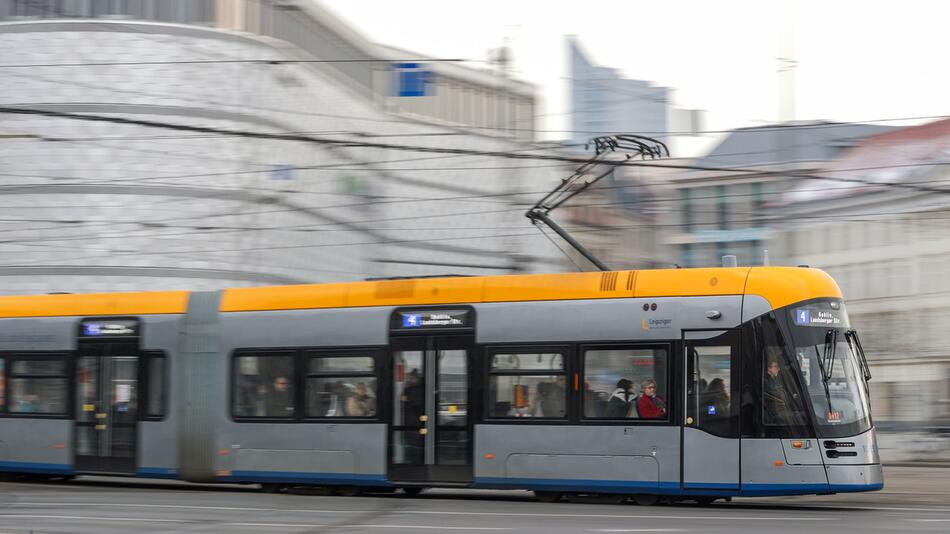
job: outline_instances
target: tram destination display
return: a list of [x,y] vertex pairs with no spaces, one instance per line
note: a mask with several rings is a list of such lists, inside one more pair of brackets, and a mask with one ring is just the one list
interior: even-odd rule
[[846,328],[850,326],[847,313],[842,303],[832,301],[797,306],[790,310],[795,327],[796,326],[834,328]]
[[133,319],[108,319],[104,320],[98,320],[82,321],[80,333],[82,337],[99,337],[134,336],[138,335],[139,326],[137,320]]
[[472,311],[468,309],[445,309],[441,310],[411,310],[397,311],[393,318],[392,326],[393,330],[404,331],[431,330],[465,329],[472,327]]

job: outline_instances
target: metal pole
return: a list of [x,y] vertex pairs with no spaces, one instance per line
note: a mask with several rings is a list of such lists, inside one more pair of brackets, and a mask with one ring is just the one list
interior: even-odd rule
[[544,213],[542,211],[532,210],[525,214],[530,219],[536,221],[540,221],[545,224],[566,241],[601,271],[609,271],[609,268],[578,242]]

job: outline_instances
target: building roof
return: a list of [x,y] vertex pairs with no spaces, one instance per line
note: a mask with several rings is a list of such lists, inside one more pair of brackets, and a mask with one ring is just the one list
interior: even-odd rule
[[855,145],[861,138],[893,130],[891,126],[813,121],[809,122],[795,122],[737,129],[726,136],[724,140],[710,152],[696,161],[698,166],[733,167],[794,163],[814,161],[821,162],[831,160],[843,150]]
[[897,129],[864,138],[858,145],[847,150],[817,174],[826,175],[836,179],[825,181],[809,181],[798,186],[787,193],[784,199],[786,203],[791,203],[829,199],[857,193],[880,191],[882,186],[872,184],[917,181],[945,170],[944,166],[935,164],[950,162],[950,118],[915,126]]

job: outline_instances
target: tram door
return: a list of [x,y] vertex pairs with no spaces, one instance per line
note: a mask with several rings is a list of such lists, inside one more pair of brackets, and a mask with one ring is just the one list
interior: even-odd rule
[[75,448],[76,454],[75,463],[77,471],[116,474],[134,474],[136,470],[139,349],[137,341],[128,336],[137,329],[134,322],[127,320],[100,322],[84,322],[80,333],[79,348],[75,371],[76,387]]
[[[474,338],[468,333],[452,335],[421,330],[417,335],[397,336],[395,331],[391,340],[392,354],[392,402],[390,442],[389,479],[394,482],[419,483],[433,482],[448,483],[469,483],[472,478],[472,432],[470,402],[470,384]],[[452,317],[440,311],[410,314],[410,321],[426,321],[425,317]],[[465,317],[472,310],[464,310],[454,317]]]
[[740,338],[738,330],[684,331],[683,345],[685,354],[684,393],[685,407],[682,425],[683,431],[682,485],[684,489],[703,490],[738,490],[740,485],[739,408],[739,376]]

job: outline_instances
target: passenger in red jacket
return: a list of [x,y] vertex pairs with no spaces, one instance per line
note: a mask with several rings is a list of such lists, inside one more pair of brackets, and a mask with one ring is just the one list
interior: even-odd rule
[[666,403],[661,397],[656,394],[657,389],[655,380],[650,379],[643,382],[642,388],[643,392],[638,401],[637,406],[640,418],[647,419],[662,419],[666,417],[667,411]]

